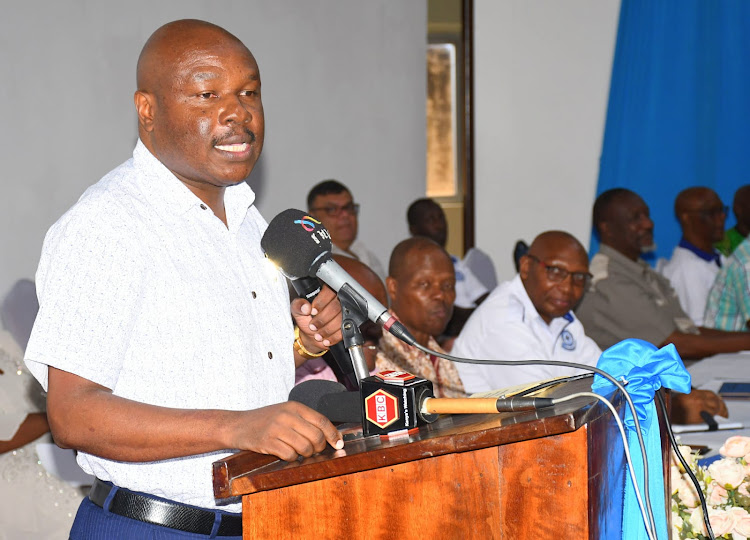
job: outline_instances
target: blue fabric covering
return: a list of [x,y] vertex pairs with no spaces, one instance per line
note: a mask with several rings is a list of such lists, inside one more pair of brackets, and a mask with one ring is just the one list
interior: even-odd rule
[[[675,196],[684,188],[701,184],[713,188],[725,203],[731,205],[735,190],[748,182],[747,172],[750,168],[750,83],[750,4],[742,0],[664,0],[657,2],[642,0],[622,0],[601,159],[597,195],[613,187],[625,187],[641,195],[650,208],[655,225],[656,256],[668,258],[681,235],[673,210]],[[591,253],[598,252],[598,241],[592,237]],[[727,227],[733,225],[733,217],[728,217]]]
[[[658,538],[665,540],[669,539],[665,512],[663,474],[661,455],[661,442],[654,398],[655,392],[662,387],[689,394],[691,387],[691,378],[672,343],[660,349],[648,342],[636,339],[627,339],[609,348],[600,355],[597,367],[620,381],[624,378],[627,382],[626,389],[634,402],[645,445],[649,469],[649,490]],[[648,538],[631,479],[625,485],[623,508],[622,538],[637,540]],[[631,410],[626,405],[624,424],[637,481],[643,495],[643,462]],[[610,396],[615,390],[615,385],[597,374],[592,385],[592,391],[603,396]]]

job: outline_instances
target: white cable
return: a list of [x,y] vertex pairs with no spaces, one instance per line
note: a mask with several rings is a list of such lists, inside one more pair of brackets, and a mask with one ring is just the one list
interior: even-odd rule
[[647,517],[640,490],[636,478],[628,446],[627,437],[618,413],[610,401],[603,397],[597,394],[589,392],[581,392],[567,396],[553,399],[555,404],[571,400],[578,397],[593,397],[604,403],[610,410],[616,422],[623,441],[624,450],[629,470],[633,483],[637,500],[643,519],[647,534],[650,540],[656,540],[655,535],[655,531],[651,530],[648,517]]

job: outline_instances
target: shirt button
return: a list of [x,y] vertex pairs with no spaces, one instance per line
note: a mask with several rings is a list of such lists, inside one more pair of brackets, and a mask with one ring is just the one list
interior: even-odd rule
[[269,351],[268,354],[268,358],[271,359],[273,358],[273,356],[272,352]]
[[255,291],[252,291],[251,294],[253,299],[256,299],[257,297],[257,295]]
[[204,204],[200,204],[201,209],[206,210],[207,210],[207,206]]

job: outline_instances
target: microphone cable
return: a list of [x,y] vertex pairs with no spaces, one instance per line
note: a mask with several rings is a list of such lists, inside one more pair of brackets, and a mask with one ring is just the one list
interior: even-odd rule
[[[555,398],[554,402],[559,403],[571,400],[580,397],[591,397],[595,398],[604,404],[610,411],[616,423],[622,439],[624,451],[628,467],[633,483],[636,497],[649,540],[657,540],[655,530],[650,525],[650,520],[645,508],[640,489],[635,479],[635,474],[631,456],[628,446],[626,434],[621,420],[616,410],[611,402],[604,397],[592,392],[581,392],[560,398]],[[645,489],[648,490],[648,485]]]
[[[677,443],[670,425],[666,421],[667,431],[671,446],[678,459],[687,473],[696,489],[697,494],[699,498],[703,514],[703,520],[710,540],[715,540],[715,536],[712,530],[708,513],[708,508],[706,500],[701,488],[698,480],[679,450],[679,446]],[[666,405],[661,394],[657,393],[659,405],[666,419],[667,415]]]
[[[648,521],[651,530],[656,531],[649,491],[649,470],[647,456],[639,419],[632,399],[622,383],[604,371],[593,366],[577,363],[561,361],[543,360],[506,360],[468,359],[434,351],[416,342],[413,345],[422,352],[440,357],[454,362],[474,364],[495,365],[547,365],[567,367],[589,371],[600,375],[612,383],[623,395],[631,412],[635,427],[635,431],[643,460],[644,483],[646,487],[644,494],[645,504]],[[633,476],[633,484],[637,484],[636,478]],[[626,380],[622,381],[627,384]]]

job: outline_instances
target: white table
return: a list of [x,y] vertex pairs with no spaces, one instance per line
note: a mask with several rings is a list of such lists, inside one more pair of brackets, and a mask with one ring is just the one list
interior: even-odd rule
[[[750,351],[740,353],[722,354],[707,358],[692,365],[688,369],[692,377],[692,385],[697,388],[717,391],[723,382],[742,381],[750,381]],[[729,413],[729,420],[743,422],[743,429],[723,430],[711,432],[697,432],[680,434],[676,436],[679,444],[702,445],[708,446],[710,450],[704,457],[710,457],[717,454],[720,447],[727,438],[736,435],[750,436],[750,400],[725,400]]]

